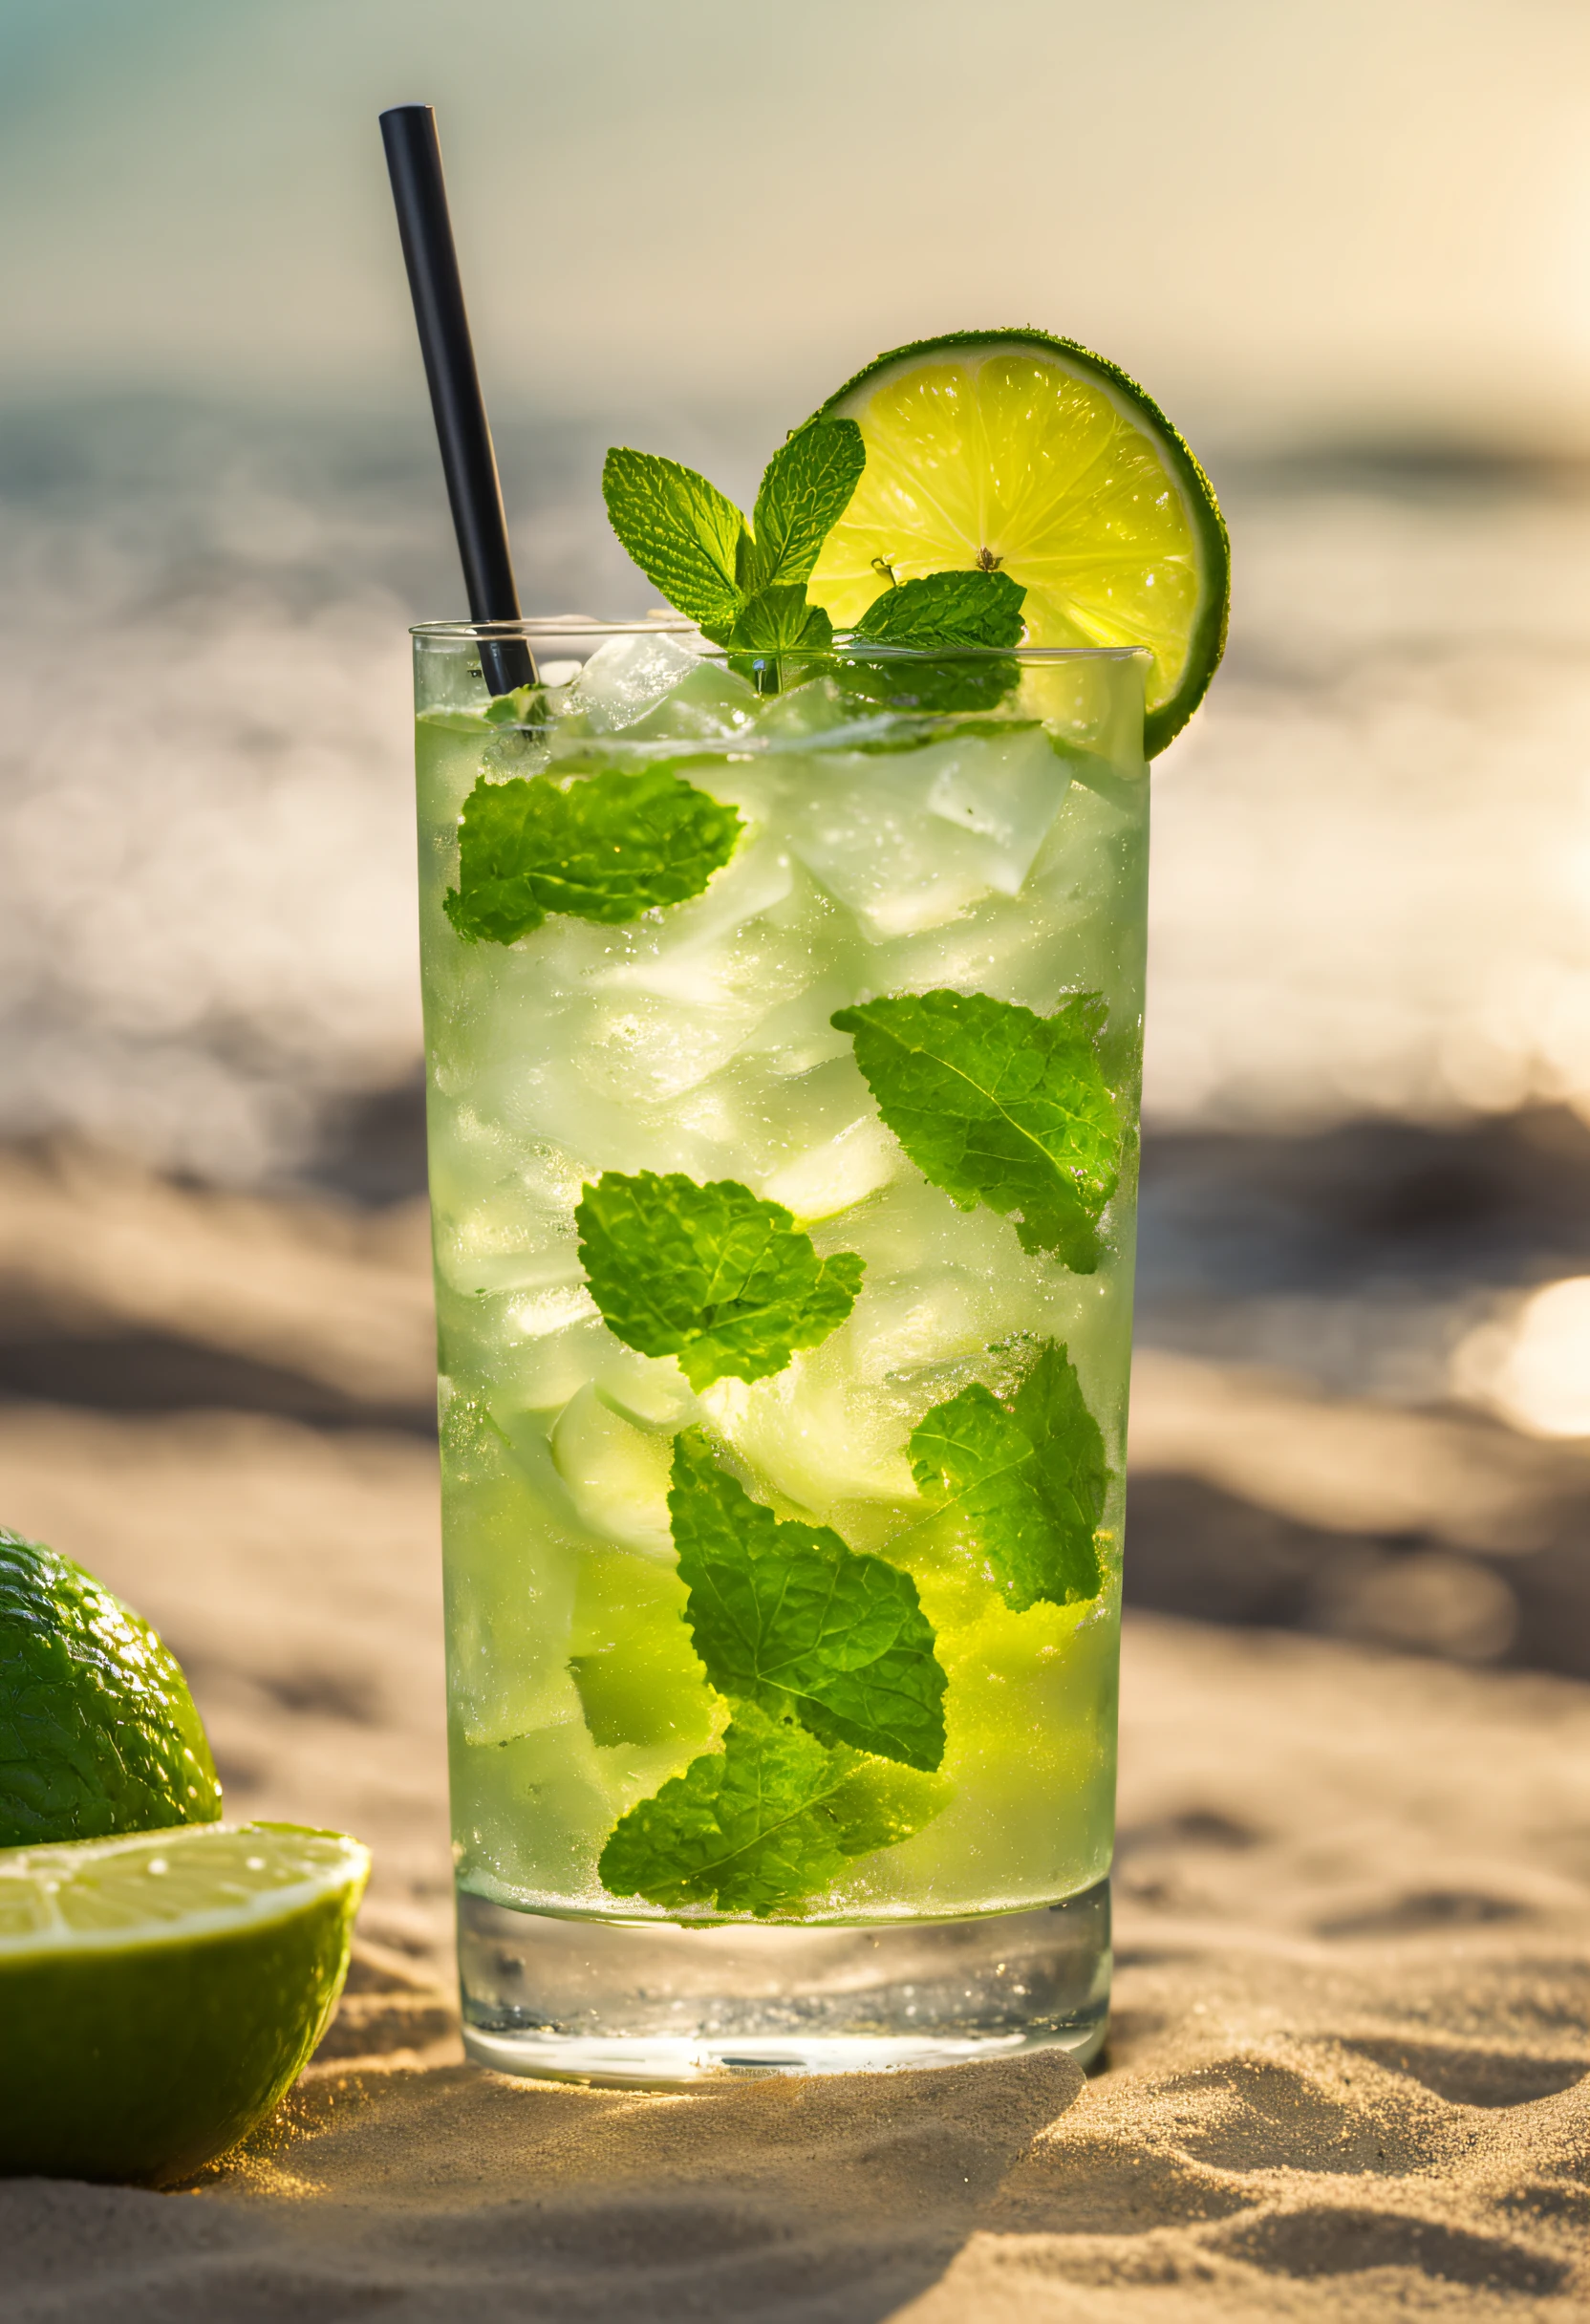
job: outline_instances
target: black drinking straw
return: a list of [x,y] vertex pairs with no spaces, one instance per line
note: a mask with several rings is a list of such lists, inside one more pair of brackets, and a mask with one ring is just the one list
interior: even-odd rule
[[[470,336],[450,221],[434,111],[427,105],[407,104],[381,113],[380,125],[472,623],[519,621],[520,616],[498,470]],[[493,697],[538,681],[533,656],[526,640],[482,640],[481,669]]]

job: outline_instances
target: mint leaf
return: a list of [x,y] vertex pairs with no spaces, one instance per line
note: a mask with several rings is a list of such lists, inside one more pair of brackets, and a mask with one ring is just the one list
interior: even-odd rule
[[1096,1539],[1112,1475],[1106,1460],[1103,1433],[1084,1396],[1080,1377],[1064,1345],[1047,1342],[1018,1392],[1012,1409],[1015,1420],[1033,1444],[1042,1498],[1064,1551],[1054,1572],[1063,1581],[1069,1599],[1091,1599],[1102,1586]]
[[804,585],[812,574],[825,538],[849,504],[866,464],[865,441],[856,421],[841,419],[804,427],[775,453],[763,473],[753,515],[754,541],[745,543],[739,576],[749,596],[778,585]]
[[796,1348],[818,1345],[846,1320],[854,1302],[866,1263],[847,1251],[822,1260],[789,1211],[731,1180],[700,1184],[680,1173],[607,1173],[585,1189],[575,1215],[590,1289],[609,1327],[625,1344],[650,1356],[677,1355],[693,1389],[698,1390],[728,1375],[751,1382],[784,1370]]
[[705,1904],[720,1910],[764,1916],[825,1887],[847,1861],[912,1836],[947,1805],[952,1788],[941,1780],[870,1761],[847,1748],[828,1749],[792,1722],[776,1720],[748,1705],[739,1709],[719,1751],[703,1755],[620,1818],[599,1859],[599,1876],[611,1894],[638,1896],[668,1908]]
[[632,559],[668,600],[710,635],[731,627],[744,598],[736,576],[744,528],[740,510],[701,475],[670,460],[616,446],[608,452],[603,470],[603,494],[613,529]]
[[923,1174],[967,1211],[981,1201],[1002,1216],[1016,1215],[1021,1248],[1057,1254],[1075,1273],[1093,1273],[1101,1254],[1096,1224],[1118,1181],[1125,1125],[1099,1062],[1093,1028],[1103,1004],[1098,995],[1076,996],[1048,1018],[986,995],[941,990],[888,997],[837,1011],[830,1023],[853,1036],[857,1063],[872,1091],[883,1118]]
[[544,725],[550,722],[546,705],[546,688],[527,684],[492,699],[482,716],[488,724],[495,727]]
[[939,1767],[945,1745],[943,1704],[946,1679],[935,1654],[935,1640],[911,1575],[881,1558],[852,1551],[833,1529],[777,1519],[716,1462],[701,1431],[691,1430],[676,1439],[669,1504],[680,1577],[690,1592],[685,1616],[711,1684],[721,1692],[777,1714],[789,1712],[824,1743],[843,1743],[930,1773]]
[[1019,644],[1023,628],[1021,611],[1026,591],[1004,572],[976,570],[940,571],[888,589],[869,606],[854,629],[853,636],[871,642],[926,650],[936,647],[1007,649]]
[[1111,1477],[1101,1434],[1064,1346],[1048,1342],[1009,1405],[977,1384],[928,1412],[910,1437],[910,1460],[919,1489],[951,1515],[959,1538],[983,1560],[1012,1609],[1021,1612],[1041,1599],[1061,1604],[1096,1598],[1103,1583],[1095,1539]]
[[831,675],[844,701],[854,709],[874,706],[893,712],[902,718],[992,711],[1017,687],[1021,666],[1012,655],[955,653],[935,660],[907,660],[894,652],[879,653],[874,658],[848,644]]
[[863,438],[855,421],[841,420],[805,427],[776,454],[764,472],[756,506],[753,535],[736,506],[701,475],[676,463],[621,446],[608,451],[602,486],[611,521],[624,548],[657,589],[716,642],[758,655],[827,648],[833,635],[827,613],[806,604],[805,588],[827,534],[849,504],[866,463]]
[[823,608],[807,604],[804,585],[782,585],[766,588],[748,600],[720,642],[730,648],[752,654],[778,654],[792,651],[823,652],[831,645],[833,634],[830,619]]
[[538,928],[548,912],[614,925],[702,893],[714,872],[729,860],[742,828],[739,815],[659,763],[634,772],[610,768],[475,784],[461,818],[459,886],[444,896],[444,911],[462,937],[507,944]]

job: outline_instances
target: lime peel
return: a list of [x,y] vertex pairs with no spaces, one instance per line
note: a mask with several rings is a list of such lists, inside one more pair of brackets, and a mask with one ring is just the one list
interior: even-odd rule
[[205,1824],[221,1815],[221,1791],[202,1724],[179,1665],[149,1624],[68,1557],[0,1528],[0,1848],[74,1842],[182,1823]]

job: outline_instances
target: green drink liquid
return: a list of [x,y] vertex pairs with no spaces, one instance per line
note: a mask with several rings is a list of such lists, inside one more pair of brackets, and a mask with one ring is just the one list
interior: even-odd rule
[[[1076,1896],[1105,1877],[1110,1857],[1147,863],[1142,654],[810,659],[769,676],[656,632],[554,644],[540,696],[488,707],[472,641],[421,633],[419,750],[422,930],[440,1358],[454,1834],[462,1890],[518,1911],[684,1921],[906,1922],[1005,1912]],[[621,920],[586,917],[544,881],[540,923],[509,941],[469,936],[459,819],[496,784],[564,786],[657,768],[740,819],[699,891]],[[791,1221],[777,1245],[843,1285],[803,1341],[715,1377],[717,1307],[689,1353],[648,1353],[634,1320],[672,1264],[659,1241],[592,1262],[591,1188],[613,1173],[625,1202],[682,1181],[688,1216],[726,1183]],[[906,1605],[895,1662],[868,1664],[863,1621],[831,1623],[817,1659],[780,1658],[789,1610],[762,1600],[759,1676],[727,1678],[733,1613],[681,1549],[687,1522],[669,1502],[693,1461],[726,1511],[718,1574],[739,1587],[737,1525],[867,1601]],[[786,1867],[755,1888],[670,1864],[688,1770],[692,1798],[776,1729],[775,1743],[874,1803],[846,1826],[823,1801],[806,1810],[809,1879]],[[1005,1043],[994,1128],[956,1129],[954,1061],[908,1106],[910,1003],[935,994],[954,1040]],[[1021,1094],[1045,1057],[1047,1120],[1092,1111],[1074,1170]],[[977,1478],[934,1467],[941,1438],[980,1430]],[[887,1741],[892,1669],[913,1689],[917,1742]],[[646,1888],[614,1889],[598,1867],[620,1827],[631,1837],[607,1866],[646,1864]],[[1035,1379],[1071,1398],[1044,1450]],[[1070,1228],[1045,1228],[1033,1189],[1046,1171]]]

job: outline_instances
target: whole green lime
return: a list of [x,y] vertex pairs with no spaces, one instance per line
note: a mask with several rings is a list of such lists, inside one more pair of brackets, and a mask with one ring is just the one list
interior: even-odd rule
[[369,1851],[348,1837],[280,1824],[205,1824],[57,1846],[0,1851],[0,2172],[171,2184],[229,2149],[271,2111],[310,2056],[336,2003],[347,1969],[353,1922],[369,1870]]
[[214,1820],[221,1815],[221,1790],[206,1739],[182,1670],[154,1629],[78,1565],[44,1545],[0,1528],[0,1847],[63,1842]]

